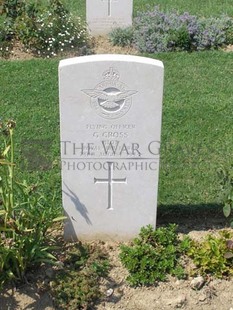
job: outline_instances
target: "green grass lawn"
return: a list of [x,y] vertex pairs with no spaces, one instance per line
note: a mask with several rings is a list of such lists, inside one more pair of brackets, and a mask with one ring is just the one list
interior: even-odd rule
[[232,0],[174,0],[134,0],[134,16],[138,12],[146,10],[147,6],[152,7],[159,6],[161,10],[166,11],[176,10],[181,13],[188,12],[195,15],[202,16],[217,16],[221,14],[227,14],[233,16],[233,9]]
[[[218,52],[180,53],[167,53],[150,56],[162,60],[165,66],[165,86],[163,112],[159,203],[164,205],[181,204],[186,205],[191,204],[198,205],[212,203],[216,203],[219,190],[219,181],[217,175],[217,170],[221,165],[228,166],[232,160],[233,149],[232,130],[233,111],[232,107],[233,95],[231,86],[233,81],[232,74],[233,53]],[[1,84],[0,103],[0,114],[2,119],[14,118],[17,123],[17,129],[15,133],[17,156],[21,164],[28,148],[28,141],[32,140],[39,152],[43,151],[43,143],[45,143],[45,153],[51,168],[39,169],[28,174],[25,170],[24,177],[33,179],[33,183],[38,178],[50,188],[54,186],[59,190],[60,186],[59,157],[59,124],[57,72],[58,60],[42,60],[38,59],[27,61],[0,61]]]
[[200,53],[180,53],[162,54],[157,57],[163,61],[165,66],[165,87],[163,113],[162,144],[161,155],[160,202],[164,204],[182,203],[199,204],[216,202],[218,193],[218,187],[217,169],[221,166],[229,166],[232,161],[233,147],[233,141],[232,137],[233,127],[232,121],[233,117],[232,101],[233,97],[231,86],[233,81],[231,64],[233,60],[233,54],[221,52],[202,52]]
[[[155,6],[159,5],[160,9],[166,11],[176,10],[180,12],[180,13],[187,12],[201,16],[217,16],[223,14],[227,14],[233,17],[233,5],[232,0],[172,0],[134,0],[134,9],[133,7],[134,16],[136,16],[138,12],[147,10],[147,8],[152,8]],[[75,13],[78,13],[80,16],[85,17],[85,12],[86,0],[64,0],[68,8]]]
[[[185,53],[166,53],[146,56],[163,60],[165,67],[165,79],[161,155],[161,161],[159,195],[159,205],[193,205],[214,204],[218,203],[219,185],[217,170],[220,166],[228,167],[232,161],[233,147],[232,130],[233,109],[232,74],[233,53],[228,53],[221,51],[206,51],[208,52]],[[1,88],[0,97],[0,119],[15,119],[17,123],[17,128],[15,135],[18,167],[23,169],[23,177],[36,183],[39,178],[47,192],[55,189],[59,192],[57,201],[61,204],[60,193],[61,189],[59,162],[59,120],[58,97],[58,59],[51,60],[36,59],[27,61],[0,61]],[[233,14],[231,0],[220,1],[162,0],[150,1],[134,0],[134,11],[144,9],[147,4],[161,4],[161,8],[166,10],[175,9],[208,16],[224,13]],[[73,13],[79,10],[81,15],[85,16],[85,0],[66,1]],[[24,158],[31,160],[38,154],[42,157],[42,163],[37,167],[25,168]]]

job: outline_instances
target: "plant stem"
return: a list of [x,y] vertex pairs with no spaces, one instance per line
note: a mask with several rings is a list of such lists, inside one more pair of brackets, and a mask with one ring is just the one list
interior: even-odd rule
[[11,151],[11,155],[9,168],[10,186],[10,194],[9,192],[10,197],[9,212],[11,217],[14,217],[13,211],[14,205],[14,201],[13,186],[14,168],[14,151],[13,134],[13,129],[11,129],[9,130],[10,134],[10,139]]

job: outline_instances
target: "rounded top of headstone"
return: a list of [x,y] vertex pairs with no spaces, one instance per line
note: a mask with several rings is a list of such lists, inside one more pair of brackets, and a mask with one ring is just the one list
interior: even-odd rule
[[118,54],[100,54],[98,55],[93,55],[76,57],[65,59],[60,61],[59,66],[60,68],[64,66],[66,66],[83,63],[94,62],[123,62],[127,62],[142,63],[150,65],[152,65],[163,68],[164,67],[162,61],[150,58],[139,56],[128,55]]

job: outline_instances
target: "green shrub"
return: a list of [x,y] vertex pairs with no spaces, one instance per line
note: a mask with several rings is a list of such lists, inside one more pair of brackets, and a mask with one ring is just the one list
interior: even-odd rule
[[48,231],[52,232],[54,222],[59,221],[64,217],[59,217],[61,210],[52,203],[56,196],[54,195],[49,202],[42,192],[39,185],[27,185],[25,181],[19,182],[16,180],[15,173],[16,166],[14,160],[14,145],[13,136],[15,124],[12,120],[5,123],[1,121],[0,126],[0,285],[10,280],[19,281],[24,280],[25,274],[28,269],[34,267],[42,262],[54,263],[56,259],[52,254],[53,248],[53,239],[51,235]]
[[7,18],[10,18],[14,20],[23,13],[23,12],[25,8],[25,0],[3,0],[1,5],[2,7],[2,14],[5,14]]
[[183,26],[177,29],[171,29],[169,33],[168,40],[168,47],[173,49],[176,50],[182,49],[187,50],[191,50],[191,45],[190,36],[188,30],[185,26]]
[[155,284],[156,281],[165,281],[168,273],[169,274],[182,278],[186,276],[183,268],[179,262],[179,257],[189,248],[189,239],[186,238],[182,241],[179,240],[176,232],[176,225],[170,225],[166,228],[160,228],[153,230],[152,226],[143,227],[141,230],[138,238],[134,239],[130,246],[122,245],[121,248],[120,259],[129,272],[128,281],[132,286],[145,285],[150,285]]
[[55,302],[59,309],[69,309],[73,310],[80,309],[89,309],[93,304],[101,295],[99,286],[100,278],[108,275],[109,265],[106,253],[101,250],[98,246],[76,244],[68,256],[64,263],[64,268],[57,275],[52,284],[52,292],[55,299]]
[[133,29],[132,27],[128,27],[126,28],[117,28],[113,29],[109,35],[110,40],[113,45],[117,45],[122,47],[127,46],[131,46],[133,43]]
[[226,24],[225,29],[226,40],[226,44],[233,44],[233,23],[231,19],[229,18]]
[[25,46],[28,49],[38,56],[49,57],[55,56],[59,53],[76,49],[85,46],[87,43],[88,37],[85,25],[81,22],[80,18],[71,16],[59,0],[50,0],[48,8],[41,10],[40,6],[37,10],[26,10],[15,22],[15,32],[18,38]]
[[153,53],[175,51],[195,51],[211,49],[217,49],[217,48],[228,44],[232,44],[233,38],[233,18],[224,15],[218,18],[198,18],[197,16],[193,16],[186,12],[180,15],[176,12],[171,12],[165,13],[160,11],[158,7],[156,7],[151,11],[138,13],[138,16],[133,21],[133,27],[129,28],[130,32],[114,29],[110,35],[111,41],[115,44],[124,45],[128,42],[133,45],[141,52]]
[[199,274],[206,275],[210,274],[216,277],[221,278],[224,276],[228,276],[233,275],[233,244],[232,235],[228,232],[222,232],[222,234],[218,237],[210,235],[207,236],[204,241],[200,242],[195,241],[191,241],[191,245],[189,250],[187,254],[192,258],[195,264],[197,268],[192,271],[193,274]]
[[13,42],[12,40],[13,36],[11,32],[5,27],[1,25],[0,26],[0,57],[4,57],[5,58],[9,57],[13,47]]
[[[4,2],[3,11],[5,18],[4,26],[5,32],[0,33],[0,49],[2,46],[2,51],[6,51],[10,48],[4,48],[6,41],[10,41],[6,38],[14,39],[13,38],[22,42],[26,49],[40,57],[51,57],[55,56],[59,53],[75,50],[78,52],[79,47],[88,52],[87,46],[88,44],[88,33],[85,25],[79,17],[75,17],[71,15],[60,0],[47,0],[46,2],[34,1],[17,1],[9,0]],[[4,52],[0,54],[4,57]]]

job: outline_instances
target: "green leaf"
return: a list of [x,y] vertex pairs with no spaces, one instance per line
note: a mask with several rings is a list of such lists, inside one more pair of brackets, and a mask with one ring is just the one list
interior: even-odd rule
[[1,159],[0,162],[1,165],[9,165],[13,166],[16,165],[3,159]]
[[6,156],[9,151],[11,147],[11,145],[8,145],[5,149],[2,154],[3,154],[4,158]]
[[11,231],[12,232],[15,230],[11,228],[6,228],[2,226],[0,226],[0,231],[5,231],[5,232],[9,231],[10,232]]
[[56,222],[61,221],[67,219],[67,217],[65,216],[62,216],[55,218],[51,221]]
[[24,232],[30,232],[34,231],[34,227],[33,229],[31,229],[26,228],[21,230]]
[[230,213],[231,213],[231,209],[230,205],[226,204],[225,205],[223,208],[223,212],[225,217],[229,217]]

